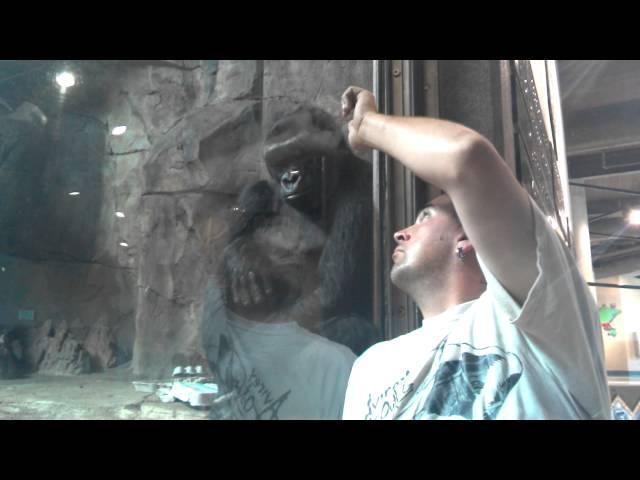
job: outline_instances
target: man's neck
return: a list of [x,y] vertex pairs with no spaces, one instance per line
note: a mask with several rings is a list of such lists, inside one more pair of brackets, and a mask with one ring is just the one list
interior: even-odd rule
[[424,320],[427,320],[437,316],[458,305],[477,299],[477,296],[473,296],[469,297],[453,297],[443,302],[437,302],[436,304],[428,302],[424,302],[418,305]]
[[425,320],[437,316],[451,308],[456,306],[476,299],[481,295],[485,288],[483,284],[476,282],[469,282],[462,278],[454,279],[447,284],[438,283],[438,288],[433,284],[430,289],[427,285],[414,298]]

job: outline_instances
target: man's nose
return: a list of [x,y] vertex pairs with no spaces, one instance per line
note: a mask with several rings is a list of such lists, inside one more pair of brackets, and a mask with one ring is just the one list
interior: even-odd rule
[[393,237],[396,242],[396,243],[400,243],[408,241],[410,237],[409,233],[405,230],[404,230],[394,233]]

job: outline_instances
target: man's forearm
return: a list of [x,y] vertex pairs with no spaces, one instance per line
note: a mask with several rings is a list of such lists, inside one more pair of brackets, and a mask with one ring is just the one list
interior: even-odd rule
[[383,151],[401,162],[422,179],[445,190],[453,189],[459,180],[461,172],[468,168],[467,164],[472,157],[497,157],[497,153],[485,138],[476,132],[462,125],[444,120],[421,117],[400,117],[371,112],[365,115],[360,129],[361,137],[369,147]]

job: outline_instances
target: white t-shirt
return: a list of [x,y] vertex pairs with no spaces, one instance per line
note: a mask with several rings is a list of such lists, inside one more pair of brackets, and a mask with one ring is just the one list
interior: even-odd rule
[[479,258],[480,265],[487,281],[487,290],[476,300],[455,306],[439,315],[426,319],[420,328],[398,338],[371,346],[354,364],[347,389],[343,419],[610,419],[609,394],[604,363],[603,344],[596,305],[569,251],[547,222],[536,204],[530,200],[534,212],[538,275],[522,307],[515,301]]
[[223,393],[234,393],[229,403],[221,406],[226,411],[221,413],[220,418],[241,419],[340,419],[350,370],[356,357],[350,349],[306,330],[295,322],[279,323],[259,323],[242,318],[221,307],[215,314],[215,335],[210,335],[206,347],[208,360],[212,363]]

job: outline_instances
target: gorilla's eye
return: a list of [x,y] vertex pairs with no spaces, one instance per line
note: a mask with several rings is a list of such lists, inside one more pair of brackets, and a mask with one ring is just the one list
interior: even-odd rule
[[320,157],[316,157],[312,159],[312,166],[316,169],[321,169],[323,164],[324,158],[326,157],[321,156]]
[[270,133],[270,136],[273,137],[280,135],[284,130],[285,129],[281,126],[283,125],[275,125],[272,129]]

